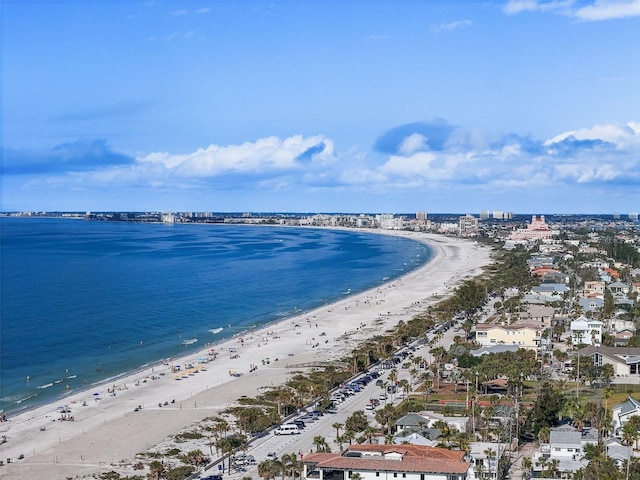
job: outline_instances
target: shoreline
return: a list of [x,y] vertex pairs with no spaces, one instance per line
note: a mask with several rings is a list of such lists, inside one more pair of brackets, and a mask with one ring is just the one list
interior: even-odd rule
[[[65,403],[67,399],[86,392],[109,384],[118,383],[123,379],[139,374],[154,367],[161,367],[166,359],[170,359],[179,364],[181,359],[205,352],[236,337],[245,335],[255,330],[259,330],[281,322],[299,317],[345,299],[382,286],[406,275],[432,261],[431,257],[425,262],[421,263],[417,266],[413,265],[410,270],[385,277],[383,283],[352,292],[343,292],[341,296],[337,296],[331,302],[319,303],[304,309],[295,308],[290,312],[280,316],[274,314],[271,318],[252,325],[232,325],[221,327],[220,331],[230,330],[234,332],[212,340],[206,340],[188,351],[184,350],[179,352],[169,353],[168,356],[149,358],[143,363],[133,366],[129,369],[113,373],[110,377],[97,379],[89,383],[85,381],[84,385],[74,387],[69,390],[57,393],[55,397],[41,398],[22,407],[0,409],[0,413],[12,418],[51,404],[61,405]],[[421,243],[425,243],[401,231],[384,230],[360,228],[331,227],[330,230],[361,233],[377,235],[402,236]],[[278,225],[279,228],[316,230],[326,230],[329,228],[314,226],[300,226]],[[65,384],[65,377],[55,381],[36,388],[46,388],[58,383]],[[270,228],[274,225],[261,225],[237,224],[241,226]],[[38,393],[19,400],[20,403],[39,397]],[[436,254],[431,246],[432,256]],[[206,224],[215,226],[224,224]],[[0,434],[3,427],[0,423]],[[186,346],[184,342],[179,346]]]
[[[317,361],[334,360],[349,353],[364,340],[392,328],[401,320],[409,319],[437,301],[466,279],[478,275],[490,261],[490,249],[465,240],[422,233],[390,231],[379,233],[403,236],[429,244],[434,256],[423,265],[384,284],[301,314],[269,323],[182,356],[171,363],[156,363],[108,382],[99,384],[55,402],[19,414],[0,424],[0,434],[8,438],[1,446],[0,460],[12,459],[11,464],[0,467],[0,476],[10,473],[11,479],[32,478],[36,475],[56,473],[55,479],[107,470],[113,462],[133,461],[136,454],[160,443],[166,436],[227,408],[243,395],[252,396],[262,387],[281,384],[293,373],[292,366]],[[58,403],[70,406],[70,413],[55,410]],[[215,359],[207,362],[202,360],[212,357],[210,349],[215,349]]]

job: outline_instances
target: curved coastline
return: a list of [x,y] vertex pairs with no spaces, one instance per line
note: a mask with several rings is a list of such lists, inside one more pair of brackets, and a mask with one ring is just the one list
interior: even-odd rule
[[[48,471],[55,465],[56,478],[89,473],[107,468],[110,462],[128,459],[162,441],[167,435],[224,409],[244,394],[252,395],[258,388],[283,383],[291,372],[287,365],[335,358],[348,353],[360,342],[422,311],[465,279],[477,275],[490,261],[489,250],[467,241],[432,235],[401,232],[375,232],[403,236],[429,244],[433,251],[431,260],[399,277],[365,292],[356,292],[334,303],[275,322],[219,342],[215,348],[218,354],[213,362],[202,364],[204,368],[184,378],[174,378],[169,365],[157,364],[123,377],[113,389],[115,396],[104,392],[105,384],[91,387],[100,393],[97,400],[86,390],[65,398],[76,418],[73,422],[59,421],[54,402],[23,413],[0,424],[0,434],[7,435],[8,441],[3,447],[3,457],[12,459],[24,454],[25,459],[2,468],[14,478],[30,478]],[[209,352],[207,348],[180,358],[180,363],[193,362]],[[326,343],[319,342],[321,332]],[[230,376],[231,371],[241,376]]]
[[[252,330],[264,328],[282,321],[299,316],[328,305],[361,293],[370,289],[379,287],[405,275],[431,261],[435,253],[430,247],[429,254],[415,262],[405,264],[407,268],[397,272],[388,271],[386,277],[369,282],[369,285],[358,287],[348,293],[344,292],[311,302],[301,309],[297,308],[284,312],[273,311],[264,316],[262,320],[257,322],[235,323],[229,327],[217,328],[213,339],[201,336],[202,332],[198,332],[199,341],[187,344],[183,341],[180,345],[180,350],[142,359],[140,363],[124,370],[116,372],[105,378],[96,379],[82,385],[75,385],[71,382],[71,389],[60,391],[53,396],[50,394],[43,397],[37,389],[27,397],[21,399],[13,408],[5,408],[5,413],[10,416],[22,414],[52,403],[63,404],[69,397],[107,385],[118,383],[123,379],[137,374],[153,367],[160,367],[166,359],[171,358],[178,363],[183,359],[203,352],[235,337],[245,335]],[[350,234],[384,235],[389,233],[381,230],[342,228],[277,226],[278,228],[327,231],[325,230],[341,231]],[[61,380],[46,379],[44,386],[34,387],[39,389],[59,383],[64,384],[66,379],[60,376]],[[252,225],[246,227],[250,228],[261,227],[271,229],[272,225]],[[408,237],[407,240],[417,242],[415,238]]]

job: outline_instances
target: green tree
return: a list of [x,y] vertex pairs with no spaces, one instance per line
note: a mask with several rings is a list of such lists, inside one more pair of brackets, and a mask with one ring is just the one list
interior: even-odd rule
[[535,435],[537,436],[541,428],[545,427],[552,427],[559,417],[559,415],[563,408],[564,402],[564,396],[558,392],[554,391],[550,384],[546,382],[540,387],[540,393],[528,414],[525,427]]
[[336,422],[334,423],[333,423],[332,427],[336,429],[336,441],[339,445],[340,451],[343,452],[342,439],[340,435],[340,429],[344,426],[342,423]]
[[258,464],[258,475],[264,479],[269,480],[273,479],[282,472],[282,466],[280,460],[264,460]]
[[151,480],[160,480],[166,477],[166,471],[165,467],[163,463],[157,460],[153,460],[149,465],[149,470],[148,478]]
[[359,410],[353,413],[345,422],[345,428],[350,431],[356,433],[361,432],[367,428],[368,424],[368,420],[366,416],[363,411]]
[[328,444],[325,438],[326,437],[319,436],[315,436],[313,440],[313,444],[316,448],[316,452],[331,452],[330,446]]

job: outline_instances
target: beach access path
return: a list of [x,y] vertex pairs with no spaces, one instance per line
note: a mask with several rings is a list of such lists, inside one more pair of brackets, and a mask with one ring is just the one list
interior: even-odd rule
[[[349,296],[337,302],[234,337],[215,346],[215,357],[209,349],[141,371],[66,398],[63,402],[71,411],[62,415],[57,409],[61,402],[49,404],[13,417],[0,424],[0,435],[6,436],[7,442],[0,445],[0,477],[14,480],[40,478],[63,479],[112,470],[111,464],[133,462],[136,454],[147,451],[167,437],[205,418],[219,414],[242,396],[256,396],[261,388],[283,384],[294,370],[291,366],[314,362],[337,360],[349,353],[364,340],[392,328],[400,321],[408,320],[448,294],[464,280],[477,276],[491,261],[491,250],[472,241],[424,233],[388,231],[383,233],[405,236],[428,243],[434,251],[434,258],[422,267],[379,287]],[[212,358],[211,362],[203,363],[201,358]],[[74,420],[61,420],[64,415]],[[180,372],[173,371],[179,363]]]

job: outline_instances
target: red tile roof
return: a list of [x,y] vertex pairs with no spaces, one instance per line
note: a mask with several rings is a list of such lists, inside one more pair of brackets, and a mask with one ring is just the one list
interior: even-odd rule
[[[442,448],[414,445],[355,445],[349,446],[348,451],[362,453],[360,457],[328,453],[318,453],[305,455],[302,460],[304,463],[315,464],[317,469],[328,470],[350,470],[373,471],[434,473],[462,474],[467,472],[470,464],[463,461],[465,451],[443,449]],[[399,454],[401,458],[386,458],[382,456],[394,453]]]

